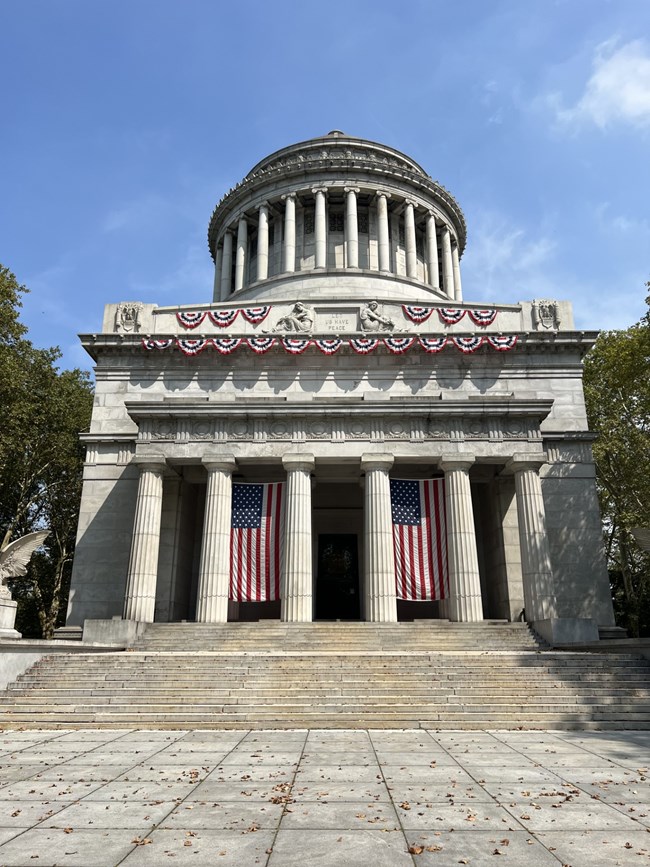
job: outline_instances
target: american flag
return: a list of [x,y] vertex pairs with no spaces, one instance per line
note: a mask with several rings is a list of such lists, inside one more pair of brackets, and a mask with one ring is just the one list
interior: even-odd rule
[[281,547],[283,543],[284,521],[283,483],[262,484],[233,484],[232,507],[230,598],[235,601],[273,601],[280,598]]
[[438,600],[448,597],[448,572],[447,559],[444,480],[406,480],[390,479],[397,598],[405,600]]

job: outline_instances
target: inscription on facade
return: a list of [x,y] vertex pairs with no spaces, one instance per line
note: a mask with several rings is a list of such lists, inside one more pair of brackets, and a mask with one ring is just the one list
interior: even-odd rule
[[336,334],[350,332],[358,331],[357,319],[357,315],[355,311],[328,310],[326,309],[317,311],[317,324],[316,331],[323,333],[332,333]]

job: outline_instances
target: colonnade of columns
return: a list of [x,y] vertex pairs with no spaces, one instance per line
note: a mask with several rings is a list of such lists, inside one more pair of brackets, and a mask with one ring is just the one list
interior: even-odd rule
[[[470,622],[483,620],[482,598],[469,473],[475,458],[467,455],[444,458],[439,464],[445,475],[449,596],[442,604],[441,614],[451,620]],[[364,510],[365,620],[373,622],[395,622],[397,618],[393,533],[389,476],[395,460],[391,454],[363,454],[359,462],[365,478]],[[312,454],[290,454],[283,457],[286,480],[285,540],[281,586],[281,618],[286,622],[311,622],[313,608],[311,475],[316,463]],[[519,529],[526,619],[532,622],[556,617],[556,604],[539,469],[545,461],[537,456],[524,455],[511,458],[503,472],[514,475]],[[208,475],[197,596],[196,620],[202,622],[223,622],[227,621],[230,574],[230,543],[232,476],[237,463],[231,454],[202,459]],[[163,456],[134,459],[140,471],[123,618],[153,623],[154,617],[165,464]]]
[[[425,243],[424,258],[426,282],[433,288],[440,289],[453,301],[462,301],[462,292],[458,245],[447,224],[438,222],[433,211],[426,211],[425,216]],[[222,234],[215,252],[215,300],[226,301],[232,292],[242,289],[247,283],[249,218],[242,214],[235,225],[228,227]],[[399,220],[403,218],[405,267],[407,279],[418,279],[418,263],[416,217],[423,214],[421,207],[413,200],[405,200],[401,205],[396,203],[393,210],[393,235],[399,234]],[[347,269],[359,269],[359,231],[358,204],[359,188],[345,187],[344,191],[345,199],[345,265]],[[384,273],[391,273],[391,249],[389,221],[389,193],[378,191],[374,194],[378,271]],[[325,269],[327,264],[327,207],[328,187],[316,187],[308,191],[314,198],[314,269]],[[289,274],[296,271],[296,212],[297,192],[281,196],[284,209],[282,240],[282,272]],[[269,225],[271,206],[267,201],[257,207],[256,273],[250,278],[255,282],[269,279]],[[442,287],[440,281],[438,236],[440,240],[442,271]],[[235,256],[234,279],[233,274],[233,246]],[[393,262],[392,270],[397,271]]]

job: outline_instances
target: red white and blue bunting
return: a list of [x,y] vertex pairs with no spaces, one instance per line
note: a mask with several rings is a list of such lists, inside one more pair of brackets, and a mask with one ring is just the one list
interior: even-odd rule
[[242,338],[212,338],[212,342],[215,349],[222,355],[226,355],[231,353],[240,346],[242,342]]
[[482,346],[485,338],[482,336],[475,336],[461,337],[455,336],[450,338],[454,345],[462,352],[467,354],[475,351]]
[[313,342],[322,353],[329,356],[334,354],[341,348],[343,341],[339,338],[328,338],[324,339],[317,339]]
[[174,342],[174,338],[157,339],[155,338],[143,338],[142,343],[145,349],[150,350],[164,350],[170,348]]
[[444,337],[419,337],[419,343],[422,349],[429,353],[435,353],[441,351],[447,344],[449,338],[442,336]]
[[470,309],[468,312],[470,318],[475,324],[482,327],[486,327],[492,324],[496,318],[497,312],[495,309]]
[[428,320],[432,314],[434,309],[433,307],[428,307],[409,305],[402,305],[403,312],[410,320],[418,324],[420,324]]
[[276,345],[276,338],[272,337],[252,337],[245,340],[250,349],[257,354],[264,354]]
[[242,316],[249,322],[252,324],[259,324],[266,318],[271,308],[270,304],[263,306],[259,306],[241,309]]
[[390,337],[384,339],[384,343],[391,353],[396,354],[401,354],[407,351],[412,346],[415,341],[415,337]]
[[208,339],[186,339],[178,338],[177,343],[180,350],[187,356],[193,356],[197,355],[205,349],[212,342]]
[[379,344],[379,340],[372,338],[350,338],[350,347],[358,354],[367,354],[373,352]]
[[461,321],[465,314],[465,309],[457,308],[438,308],[438,313],[442,322],[448,325],[456,324]]
[[516,346],[518,339],[518,335],[497,335],[493,336],[487,336],[487,341],[493,349],[500,351],[506,351],[511,350]]
[[187,328],[193,329],[199,326],[204,320],[206,315],[206,311],[177,311],[176,316],[180,324]]
[[312,342],[309,338],[282,338],[282,344],[286,351],[292,354],[302,354]]
[[214,324],[220,327],[226,327],[232,324],[235,320],[239,312],[239,309],[233,309],[231,310],[212,310],[208,311],[208,316]]

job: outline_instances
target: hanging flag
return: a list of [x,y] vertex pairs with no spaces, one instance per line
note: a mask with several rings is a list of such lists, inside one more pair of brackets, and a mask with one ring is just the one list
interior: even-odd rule
[[242,316],[249,322],[252,324],[259,324],[265,319],[271,308],[270,304],[265,306],[260,306],[241,309]]
[[274,601],[280,599],[280,581],[281,559],[284,530],[284,483],[252,484],[233,484],[232,501],[230,599],[237,601]]
[[391,479],[390,484],[395,560],[396,590],[398,599],[414,601],[428,601],[448,598],[448,574],[446,536],[445,493],[444,480],[407,480]]
[[495,309],[471,309],[467,312],[474,323],[480,326],[485,327],[493,323],[495,320],[497,313]]
[[465,314],[465,309],[457,308],[439,308],[438,311],[440,319],[446,324],[450,325],[458,323],[462,319]]
[[177,311],[176,314],[178,320],[184,327],[192,329],[198,327],[203,321],[206,315],[206,311]]
[[174,338],[143,338],[142,343],[145,349],[150,350],[162,350],[170,348],[174,342]]
[[185,339],[177,338],[176,342],[181,351],[187,356],[193,356],[197,355],[205,349],[209,345],[211,341],[207,339]]
[[276,338],[272,337],[252,337],[245,340],[250,349],[254,351],[257,354],[264,354],[276,345]]
[[282,345],[286,351],[292,354],[302,354],[312,342],[310,338],[287,338],[282,338]]
[[212,338],[213,347],[221,354],[226,355],[234,351],[242,342],[242,338],[225,338]]
[[517,343],[518,337],[517,335],[495,335],[487,337],[488,343],[495,349],[499,351],[505,351],[513,349]]
[[412,321],[419,324],[425,322],[431,315],[433,311],[434,307],[428,307],[412,305],[402,305],[403,313]]
[[447,337],[420,337],[418,339],[421,347],[428,353],[433,353],[441,351],[446,345],[448,341]]
[[235,320],[239,312],[239,309],[232,309],[226,310],[220,309],[218,310],[212,310],[208,311],[208,316],[214,324],[220,327],[226,327],[232,324]]
[[396,354],[401,354],[407,351],[412,346],[415,341],[415,337],[390,337],[384,339],[384,343],[391,353]]
[[379,340],[375,338],[350,338],[350,347],[358,354],[367,354],[375,350],[379,344]]
[[342,345],[342,340],[339,338],[324,338],[320,339],[315,339],[314,343],[321,352],[326,355],[332,355],[340,349]]
[[481,347],[485,339],[483,336],[464,336],[462,337],[451,337],[450,340],[460,351],[466,354],[472,353]]

